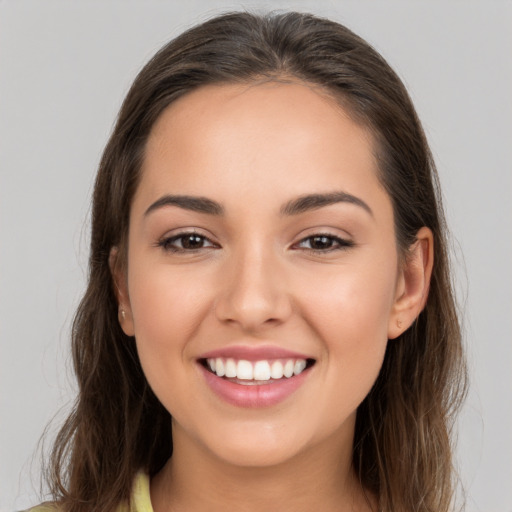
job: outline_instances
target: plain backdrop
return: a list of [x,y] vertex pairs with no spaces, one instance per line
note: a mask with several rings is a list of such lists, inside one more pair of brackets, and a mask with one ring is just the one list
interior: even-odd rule
[[143,63],[165,42],[189,26],[223,11],[243,8],[252,10],[293,9],[313,12],[344,23],[372,43],[401,75],[413,98],[437,160],[448,218],[454,236],[453,253],[471,371],[471,391],[459,423],[458,463],[467,494],[467,512],[512,512],[512,207],[512,3],[508,1],[402,0],[232,2],[197,0],[183,2],[147,0],[100,1],[0,0],[0,511],[7,512],[24,508],[38,502],[39,468],[38,441],[48,421],[57,414],[50,437],[73,399],[74,388],[68,353],[70,320],[84,287],[89,231],[88,213],[92,181],[103,148],[124,94]]

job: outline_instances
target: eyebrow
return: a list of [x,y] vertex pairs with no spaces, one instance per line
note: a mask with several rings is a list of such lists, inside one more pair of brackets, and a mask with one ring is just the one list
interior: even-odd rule
[[204,197],[198,197],[183,195],[164,195],[149,206],[145,212],[145,216],[158,209],[168,206],[177,206],[184,209],[206,214],[215,215],[222,215],[224,212],[224,208],[217,202]]
[[368,204],[361,199],[355,196],[345,192],[332,192],[334,193],[318,194],[313,194],[301,196],[296,199],[290,201],[283,206],[280,211],[281,215],[297,215],[308,211],[317,209],[337,203],[349,203],[362,208],[373,217],[373,213]]
[[[353,204],[360,207],[373,216],[371,208],[361,199],[351,194],[344,192],[334,192],[332,193],[303,195],[286,203],[280,210],[281,215],[290,216],[297,215],[308,211],[317,209],[334,204],[343,202]],[[208,198],[183,195],[164,195],[149,206],[145,212],[145,216],[158,209],[168,206],[176,206],[188,210],[211,215],[224,215],[224,209],[222,205],[215,201]]]

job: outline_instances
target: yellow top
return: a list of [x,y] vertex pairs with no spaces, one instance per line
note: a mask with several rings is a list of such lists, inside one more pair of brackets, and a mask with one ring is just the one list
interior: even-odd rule
[[[139,472],[136,476],[134,480],[130,498],[128,503],[125,502],[119,505],[116,512],[153,512],[150,497],[149,477],[146,473]],[[26,512],[56,512],[56,508],[58,509],[54,503],[44,503],[30,509]]]
[[147,474],[140,472],[135,476],[129,503],[124,503],[119,506],[116,512],[153,512],[150,496],[149,478]]

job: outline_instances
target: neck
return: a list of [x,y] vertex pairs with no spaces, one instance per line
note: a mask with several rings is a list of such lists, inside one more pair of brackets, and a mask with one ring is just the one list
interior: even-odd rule
[[244,512],[271,510],[302,512],[317,510],[325,512],[365,512],[377,509],[371,506],[352,468],[352,457],[351,440],[341,439],[328,439],[324,443],[279,464],[261,467],[252,467],[236,465],[226,462],[184,436],[176,436],[174,430],[175,446],[173,455],[164,467],[151,481],[151,498],[155,512],[194,512],[198,511],[223,512],[234,508]]

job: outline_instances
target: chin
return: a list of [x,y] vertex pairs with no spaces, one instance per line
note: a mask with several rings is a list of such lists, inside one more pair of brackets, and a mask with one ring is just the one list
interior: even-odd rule
[[268,468],[281,465],[291,460],[301,452],[295,446],[293,450],[283,446],[278,447],[272,446],[263,446],[259,443],[253,442],[249,442],[242,446],[232,445],[227,447],[221,451],[217,451],[216,456],[226,464],[243,468]]
[[[217,459],[234,466],[251,468],[262,467],[270,467],[283,464],[306,452],[314,443],[312,437],[306,430],[300,431],[293,431],[289,426],[254,423],[239,422],[234,429],[223,429],[217,433],[211,432],[208,437],[203,438],[207,448]],[[305,427],[304,423],[300,423],[300,427]]]

